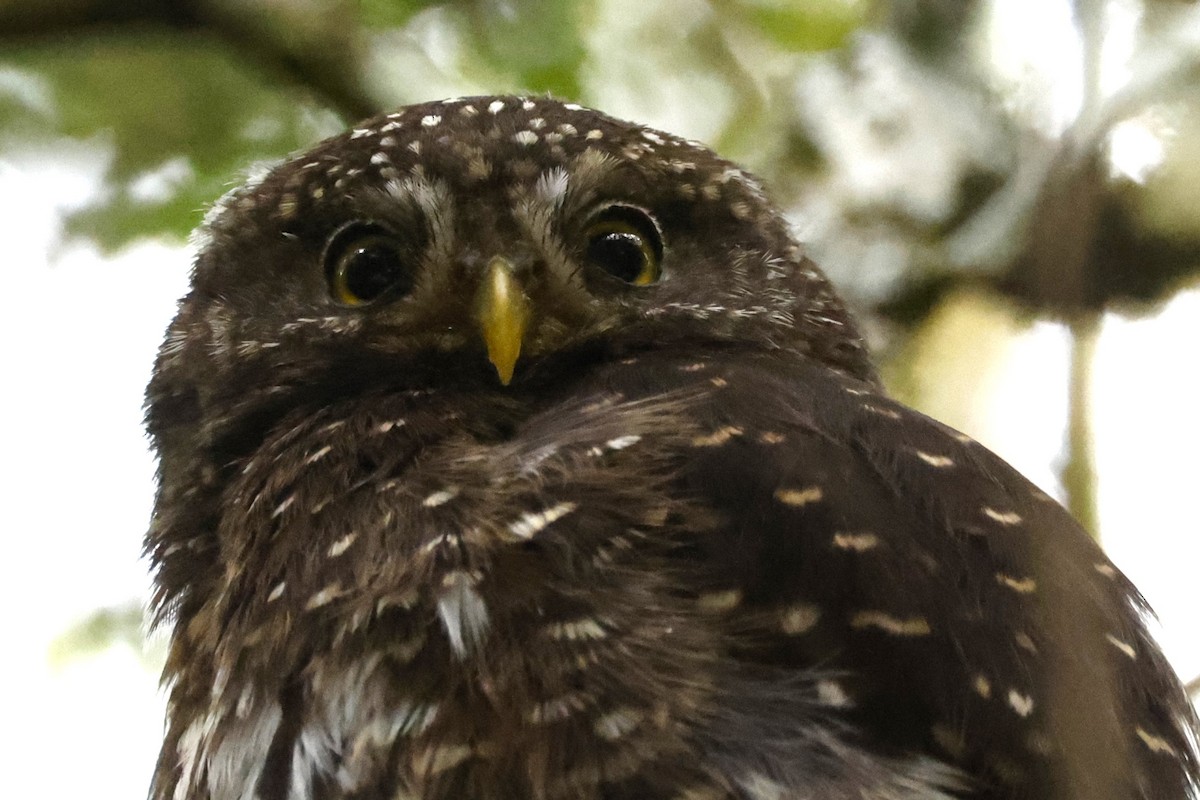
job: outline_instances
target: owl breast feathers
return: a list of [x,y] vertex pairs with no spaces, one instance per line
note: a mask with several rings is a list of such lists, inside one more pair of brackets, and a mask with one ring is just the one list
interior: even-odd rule
[[412,106],[368,121],[267,172],[221,200],[199,230],[193,284],[167,334],[148,393],[148,425],[160,458],[160,487],[146,547],[156,568],[158,618],[174,627],[165,679],[170,687],[167,733],[150,795],[155,799],[690,800],[1184,799],[1197,782],[1196,721],[1183,690],[1144,628],[1142,599],[1063,509],[977,443],[887,398],[843,303],[799,247],[753,177],[696,143],[547,98],[479,97]]

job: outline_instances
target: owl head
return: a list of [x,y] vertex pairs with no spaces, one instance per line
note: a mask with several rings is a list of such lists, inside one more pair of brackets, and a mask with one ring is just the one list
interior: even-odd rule
[[263,174],[220,200],[201,229],[192,287],[163,347],[151,396],[192,404],[216,428],[293,393],[342,392],[364,379],[413,386],[460,381],[495,387],[560,379],[570,364],[679,342],[747,343],[806,354],[859,377],[871,376],[859,336],[825,279],[804,256],[754,178],[697,143],[550,99],[475,97],[412,106],[366,121]]

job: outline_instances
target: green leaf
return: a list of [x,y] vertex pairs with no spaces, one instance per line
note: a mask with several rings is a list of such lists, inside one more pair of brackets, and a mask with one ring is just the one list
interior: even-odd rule
[[360,18],[363,25],[368,28],[379,29],[402,27],[417,13],[427,8],[443,4],[438,0],[360,0],[359,8]]
[[793,0],[748,0],[737,4],[740,12],[754,24],[765,37],[787,50],[796,51],[820,51],[842,47],[851,33],[864,23],[870,4],[864,0],[806,0],[800,3]]
[[468,33],[474,37],[479,46],[479,51],[495,68],[513,76],[517,85],[529,92],[547,92],[560,97],[577,98],[580,92],[578,75],[586,53],[580,30],[581,15],[588,4],[550,0],[478,0],[470,5]]
[[183,236],[197,224],[206,208],[252,162],[278,158],[340,128],[336,119],[311,101],[272,86],[217,42],[193,35],[139,32],[111,36],[62,39],[7,54],[0,62],[0,68],[25,77],[25,92],[0,105],[0,138],[5,146],[29,150],[50,149],[57,138],[91,139],[101,133],[115,150],[99,199],[66,218],[67,236],[92,236],[103,250],[114,250],[137,238],[160,235]]
[[58,636],[50,645],[48,659],[52,667],[61,668],[81,659],[92,657],[114,646],[125,645],[141,655],[148,665],[161,664],[164,655],[161,645],[147,648],[144,634],[146,623],[143,605],[138,601],[131,601],[126,604],[99,609]]

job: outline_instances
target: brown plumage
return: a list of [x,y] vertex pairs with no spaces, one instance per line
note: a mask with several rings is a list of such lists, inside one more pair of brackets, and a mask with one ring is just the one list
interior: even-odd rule
[[327,798],[882,800],[954,798],[1184,798],[1197,780],[1194,716],[1178,682],[1145,631],[1141,598],[1063,510],[978,444],[886,398],[846,310],[751,176],[697,144],[553,100],[486,96],[415,106],[362,123],[224,197],[202,227],[192,289],[167,335],[148,394],[148,425],[161,459],[160,492],[146,546],[157,568],[159,617],[173,626],[167,735],[150,795],[157,800]]

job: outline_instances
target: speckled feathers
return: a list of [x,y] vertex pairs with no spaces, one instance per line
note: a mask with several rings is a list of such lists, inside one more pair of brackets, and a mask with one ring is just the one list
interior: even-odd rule
[[[156,565],[159,617],[173,625],[167,735],[151,795],[155,798],[475,798],[689,799],[1183,798],[1196,777],[1193,717],[1176,679],[1145,632],[1139,596],[1063,510],[980,446],[883,396],[851,319],[751,176],[695,143],[546,98],[482,97],[423,104],[370,120],[261,175],[219,202],[200,233],[193,286],[167,336],[148,395],[148,424],[161,460],[159,497],[146,547]],[[350,305],[331,290],[331,254],[346,229],[386,238],[388,256],[406,270],[402,288]],[[596,268],[589,232],[612,207],[632,209],[640,229],[606,223],[631,242],[642,232],[661,250],[661,270],[639,286]],[[520,356],[509,384],[502,385],[480,302],[528,307],[516,329]],[[521,297],[497,300],[489,278],[499,269]]]

